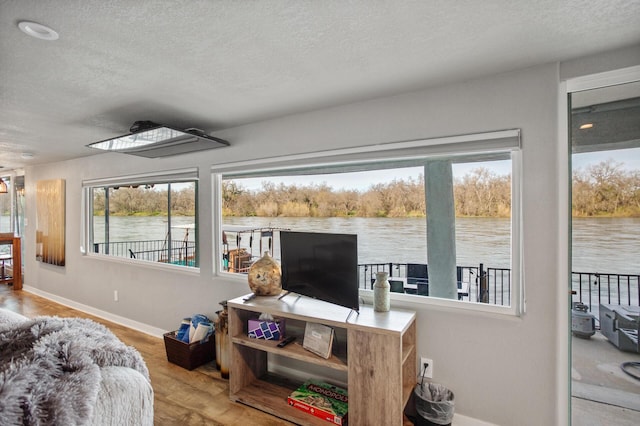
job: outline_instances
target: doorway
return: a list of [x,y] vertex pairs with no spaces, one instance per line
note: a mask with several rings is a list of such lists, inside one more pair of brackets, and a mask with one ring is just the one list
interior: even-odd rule
[[636,318],[640,311],[640,264],[637,259],[640,254],[640,81],[620,84],[569,93],[569,137],[571,145],[570,165],[571,179],[570,269],[571,311],[571,417],[573,425],[604,424],[628,425],[636,424],[640,411],[640,379],[633,376],[639,376],[640,354],[634,347],[620,342],[619,331],[607,326],[607,320],[619,314]]

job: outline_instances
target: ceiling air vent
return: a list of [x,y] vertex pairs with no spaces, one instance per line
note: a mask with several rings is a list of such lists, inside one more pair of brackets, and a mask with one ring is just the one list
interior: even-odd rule
[[227,141],[207,135],[202,130],[191,128],[182,130],[148,121],[137,121],[131,126],[129,134],[86,145],[92,148],[135,155],[150,158],[160,158],[223,147],[230,145]]

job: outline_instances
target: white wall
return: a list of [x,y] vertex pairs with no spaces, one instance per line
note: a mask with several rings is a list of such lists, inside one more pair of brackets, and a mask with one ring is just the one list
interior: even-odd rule
[[[209,172],[212,164],[379,143],[517,128],[522,129],[523,160],[524,262],[528,312],[519,318],[465,312],[457,309],[404,304],[418,311],[418,352],[435,360],[434,380],[452,389],[456,396],[456,413],[502,425],[556,424],[560,401],[565,397],[557,386],[558,369],[556,359],[559,349],[559,305],[566,301],[557,301],[558,275],[558,217],[565,205],[559,205],[557,164],[558,150],[558,100],[559,78],[557,65],[546,65],[525,70],[443,87],[282,118],[230,129],[215,134],[230,141],[231,147],[169,159],[148,159],[116,154],[104,154],[71,161],[32,167],[26,170],[28,224],[25,236],[25,286],[163,329],[175,329],[181,317],[195,313],[213,314],[219,307],[217,302],[249,292],[246,283],[221,279],[212,276],[212,202]],[[200,167],[200,206],[201,270],[199,275],[86,257],[80,254],[81,180],[192,166]],[[35,184],[39,179],[66,178],[67,188],[67,262],[64,268],[45,265],[35,261]],[[113,290],[118,290],[120,302],[113,302]]]

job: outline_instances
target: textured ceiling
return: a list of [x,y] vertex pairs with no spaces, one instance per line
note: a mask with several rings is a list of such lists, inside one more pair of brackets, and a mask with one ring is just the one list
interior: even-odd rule
[[[150,120],[181,127],[197,127],[207,133],[272,117],[391,94],[549,62],[573,58],[640,43],[640,0],[581,1],[577,0],[420,0],[212,1],[140,0],[0,0],[0,165],[8,169],[44,162],[96,154],[85,144],[126,133],[135,120]],[[48,25],[61,35],[58,41],[44,41],[29,37],[17,28],[22,19]],[[22,152],[34,153],[33,159],[22,159]]]

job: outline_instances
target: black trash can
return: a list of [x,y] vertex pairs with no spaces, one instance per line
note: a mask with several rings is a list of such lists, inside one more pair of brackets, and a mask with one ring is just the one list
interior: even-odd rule
[[435,383],[422,383],[416,386],[414,391],[416,412],[417,413],[415,426],[438,426],[451,425],[454,413],[454,393],[442,385]]

